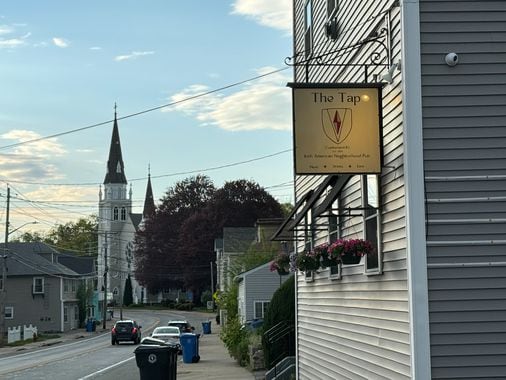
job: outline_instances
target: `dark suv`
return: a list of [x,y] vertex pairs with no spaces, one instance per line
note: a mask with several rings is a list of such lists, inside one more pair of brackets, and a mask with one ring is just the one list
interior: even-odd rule
[[111,331],[111,341],[112,345],[117,344],[122,341],[131,341],[135,344],[139,344],[141,340],[141,326],[136,323],[138,322],[131,320],[120,320],[122,321],[117,321]]
[[167,325],[170,326],[175,326],[179,328],[182,334],[183,333],[192,332],[195,330],[194,329],[188,321],[184,320],[171,320],[173,321],[169,321]]

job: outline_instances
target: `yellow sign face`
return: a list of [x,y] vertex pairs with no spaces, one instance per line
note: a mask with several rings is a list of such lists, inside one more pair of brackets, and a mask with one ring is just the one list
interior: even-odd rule
[[347,173],[354,174],[381,173],[380,102],[381,90],[377,87],[342,87],[338,88],[322,87],[293,87],[295,163],[295,174],[322,174]]

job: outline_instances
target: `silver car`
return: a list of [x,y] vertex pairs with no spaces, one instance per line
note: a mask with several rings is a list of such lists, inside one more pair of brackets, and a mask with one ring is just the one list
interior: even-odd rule
[[157,339],[162,340],[166,343],[176,345],[180,345],[180,331],[178,327],[174,326],[164,326],[160,327],[156,327],[150,337]]

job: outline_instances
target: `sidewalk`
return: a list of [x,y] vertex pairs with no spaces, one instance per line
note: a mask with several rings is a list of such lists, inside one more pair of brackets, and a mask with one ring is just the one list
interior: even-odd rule
[[221,379],[226,380],[263,379],[263,373],[256,376],[252,372],[241,366],[230,356],[219,336],[221,329],[219,325],[212,324],[211,329],[212,333],[201,335],[199,341],[199,349],[200,361],[197,363],[187,364],[182,362],[182,358],[178,358],[177,379],[182,380]]

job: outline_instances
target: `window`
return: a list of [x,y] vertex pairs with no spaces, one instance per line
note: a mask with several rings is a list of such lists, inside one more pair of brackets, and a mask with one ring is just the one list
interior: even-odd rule
[[34,277],[33,280],[33,293],[36,294],[43,294],[44,292],[44,278],[42,277]]
[[7,319],[13,319],[14,317],[14,307],[10,306],[5,306],[5,311],[4,318]]
[[74,280],[71,280],[71,286],[72,292],[76,292],[76,282],[78,281]]
[[68,292],[69,290],[69,280],[64,279],[64,292]]
[[123,207],[121,209],[121,219],[122,221],[126,220],[126,209],[127,208]]
[[113,290],[113,295],[117,296],[119,293],[119,291],[117,287],[116,286]]
[[269,301],[255,301],[254,304],[254,318],[256,319],[260,319],[265,317],[263,316],[265,316],[270,303]]
[[3,291],[3,278],[4,277],[0,276],[0,291]]
[[381,272],[381,254],[379,234],[380,229],[379,190],[379,183],[377,175],[368,175],[363,177],[364,221],[364,238],[370,241],[374,245],[375,249],[373,254],[366,255],[365,260],[367,272]]
[[76,304],[74,307],[74,319],[75,321],[79,321],[79,308]]
[[118,209],[119,208],[115,207],[113,209],[113,220],[118,220]]
[[307,0],[305,7],[305,32],[304,36],[305,46],[305,54],[306,58],[312,54],[313,48],[312,43],[313,45],[313,27],[312,4],[312,0]]
[[333,17],[336,13],[338,8],[338,0],[327,0],[327,16],[329,19]]
[[64,308],[64,322],[68,322],[68,308],[66,305]]

